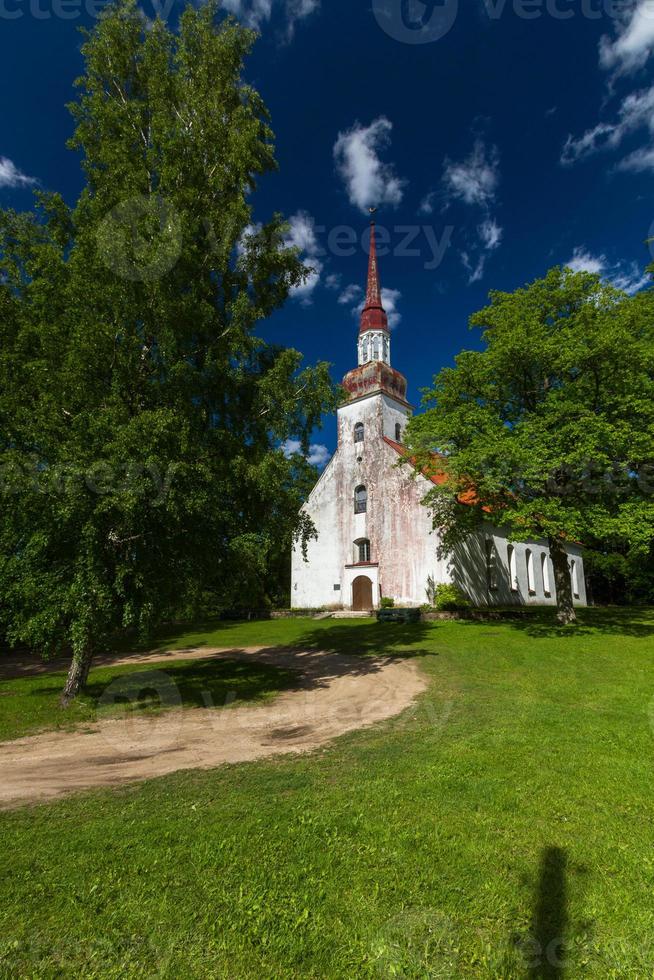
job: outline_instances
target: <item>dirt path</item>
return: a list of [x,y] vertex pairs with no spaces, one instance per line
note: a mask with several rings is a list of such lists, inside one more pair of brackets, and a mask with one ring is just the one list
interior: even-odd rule
[[267,705],[179,709],[156,715],[107,720],[70,732],[48,732],[0,744],[0,808],[48,800],[91,787],[112,786],[163,775],[182,769],[203,768],[258,759],[282,753],[302,753],[316,749],[337,736],[400,714],[427,686],[415,662],[409,660],[358,658],[332,654],[254,648],[224,651],[202,648],[113,659],[113,663],[153,664],[153,678],[165,679],[165,660],[202,659],[212,656],[225,659],[252,658],[273,665],[293,668],[302,674],[297,689],[283,694]]

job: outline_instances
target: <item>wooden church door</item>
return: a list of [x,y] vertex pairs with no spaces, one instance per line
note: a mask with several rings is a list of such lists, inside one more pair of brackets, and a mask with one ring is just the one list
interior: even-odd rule
[[366,576],[357,576],[352,583],[352,609],[356,611],[363,611],[372,609],[373,605],[372,590],[372,580]]

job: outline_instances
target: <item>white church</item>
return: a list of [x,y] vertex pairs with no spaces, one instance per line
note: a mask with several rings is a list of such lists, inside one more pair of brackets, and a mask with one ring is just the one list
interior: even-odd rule
[[[429,479],[421,474],[414,479],[405,467],[395,466],[404,453],[401,439],[412,409],[406,398],[407,380],[391,366],[391,338],[381,297],[373,222],[371,230],[367,289],[358,338],[358,366],[346,374],[342,384],[350,397],[338,410],[338,446],[303,508],[313,521],[318,537],[308,542],[306,561],[298,544],[292,555],[291,603],[293,608],[339,608],[362,611],[378,608],[382,596],[391,597],[398,606],[419,606],[427,602],[430,583],[456,583],[475,605],[555,604],[554,575],[546,541],[514,542],[502,530],[489,525],[471,535],[465,545],[447,558],[438,557],[439,533],[433,526],[428,508],[420,502],[429,489]],[[574,604],[587,605],[581,550],[573,544],[568,549]]]

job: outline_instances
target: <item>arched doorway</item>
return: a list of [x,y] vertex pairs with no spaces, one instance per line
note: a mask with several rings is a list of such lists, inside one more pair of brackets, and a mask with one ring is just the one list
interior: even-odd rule
[[353,580],[352,587],[352,609],[355,611],[363,611],[373,609],[373,588],[371,579],[366,576],[358,576]]

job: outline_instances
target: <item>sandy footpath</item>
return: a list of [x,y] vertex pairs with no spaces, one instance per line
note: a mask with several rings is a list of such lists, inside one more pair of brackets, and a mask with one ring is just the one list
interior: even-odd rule
[[166,661],[208,658],[251,659],[299,671],[298,687],[261,706],[235,703],[225,708],[182,708],[144,717],[104,720],[70,732],[52,731],[0,744],[0,808],[47,800],[92,787],[113,786],[166,774],[183,769],[208,768],[227,763],[249,761],[283,753],[303,753],[316,749],[337,736],[392,717],[403,711],[428,686],[415,661],[384,658],[359,658],[326,653],[254,648],[234,650],[216,650],[204,648],[133,656],[111,660],[112,664],[143,663],[143,686],[164,688],[171,683],[165,673]]

